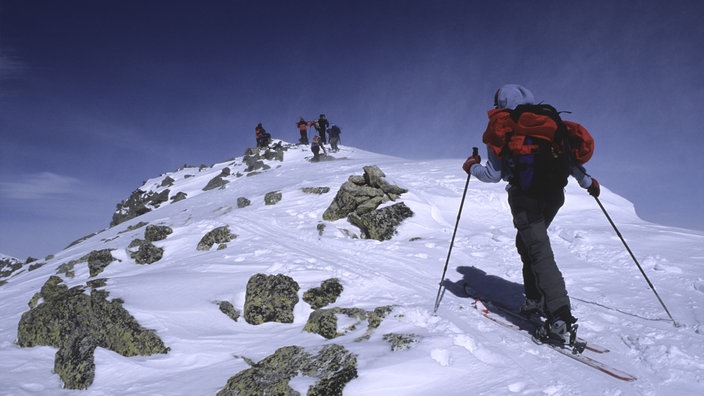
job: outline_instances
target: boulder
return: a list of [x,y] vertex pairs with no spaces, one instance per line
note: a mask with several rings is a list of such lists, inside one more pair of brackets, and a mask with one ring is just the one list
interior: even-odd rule
[[298,284],[294,279],[282,274],[272,275],[256,274],[249,279],[246,289],[246,295],[244,307],[244,318],[247,323],[255,325],[261,324],[266,322],[293,323],[294,319],[294,307],[298,303],[299,299],[297,294],[300,288]]

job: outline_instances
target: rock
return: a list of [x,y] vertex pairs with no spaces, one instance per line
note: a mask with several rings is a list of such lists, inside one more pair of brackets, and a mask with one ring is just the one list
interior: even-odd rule
[[225,185],[229,183],[229,181],[222,178],[222,176],[216,176],[208,182],[206,186],[201,190],[206,191],[224,187]]
[[265,194],[265,199],[264,197],[265,205],[274,205],[281,201],[282,197],[282,193],[277,191],[273,192],[270,192]]
[[394,201],[407,190],[389,183],[385,179],[385,174],[376,166],[365,166],[363,176],[352,176],[343,184],[330,205],[323,214],[323,220],[334,221],[347,217],[350,222],[360,228],[362,238],[381,240],[388,240],[393,236],[398,225],[406,218],[412,216],[413,212],[403,203],[393,205],[389,208],[376,209],[388,201]]
[[160,260],[163,256],[164,249],[156,246],[149,241],[145,241],[135,240],[133,243],[137,242],[136,245],[139,246],[137,251],[129,251],[130,257],[135,260],[136,264],[151,264]]
[[378,241],[390,240],[396,232],[396,229],[404,219],[414,216],[412,210],[406,206],[403,202],[362,214],[354,212],[349,215],[348,219],[351,223],[360,228],[362,234],[362,238],[380,240]]
[[174,195],[171,199],[172,203],[174,203],[183,200],[187,198],[187,194],[183,192],[178,192],[178,193]]
[[118,204],[116,210],[113,215],[110,227],[115,226],[123,222],[149,212],[153,209],[148,206],[156,208],[160,206],[161,203],[168,201],[170,190],[167,189],[159,193],[153,192],[147,192],[137,189],[132,193],[128,199],[123,201]]
[[332,278],[322,282],[320,287],[310,289],[303,294],[303,300],[309,304],[314,309],[318,309],[331,304],[337,300],[343,291],[343,287],[337,278]]
[[169,187],[174,185],[172,184],[176,181],[174,179],[169,176],[166,176],[162,181],[159,187]]
[[[343,335],[353,330],[356,330],[361,323],[367,319],[367,311],[359,308],[337,308],[321,309],[313,311],[310,315],[303,330],[320,335],[327,339],[332,339]],[[338,332],[338,326],[337,315],[345,315],[351,318],[356,319],[355,323],[345,328]]]
[[389,333],[383,335],[382,339],[390,344],[391,351],[398,351],[410,349],[412,346],[420,341],[420,336],[413,334],[401,334]]
[[305,187],[301,189],[304,193],[308,194],[312,194],[321,195],[329,192],[331,188],[327,187]]
[[239,318],[240,317],[240,313],[233,305],[233,304],[228,301],[221,301],[217,303],[220,310],[222,312],[236,322]]
[[237,200],[237,207],[239,208],[243,208],[251,205],[251,201],[248,199],[244,197],[238,197]]
[[224,388],[217,393],[218,396],[245,395],[300,395],[288,384],[293,378],[301,374],[318,380],[308,388],[307,395],[312,396],[342,396],[345,385],[358,376],[356,356],[340,345],[332,344],[321,347],[317,352],[310,352],[299,346],[288,346],[280,348],[273,354],[252,365],[249,369],[243,371],[230,378]]
[[214,244],[225,244],[237,238],[237,235],[233,234],[230,230],[228,226],[223,226],[216,228],[206,234],[199,242],[197,246],[197,250],[202,251],[206,251],[211,249]]
[[92,277],[94,277],[101,273],[110,263],[116,260],[111,253],[112,249],[101,249],[103,250],[93,251],[87,255],[82,258],[81,261],[87,261],[90,275]]
[[294,317],[293,313],[295,305],[298,303],[299,299],[297,294],[300,287],[294,279],[282,274],[272,275],[256,274],[249,279],[246,290],[246,295],[244,307],[244,318],[247,323],[255,325],[261,324],[266,322],[293,323]]
[[[144,328],[123,308],[121,299],[107,301],[107,291],[95,290],[86,295],[84,286],[76,286],[69,289],[58,276],[51,276],[34,299],[34,307],[23,314],[18,325],[17,344],[21,347],[48,346],[58,348],[55,359],[55,371],[61,378],[66,388],[75,389],[86,389],[92,384],[95,373],[93,354],[96,347],[106,348],[126,357],[141,355],[146,356],[170,351],[155,332]],[[98,281],[95,285],[104,284]]]
[[156,241],[164,240],[169,234],[173,233],[173,229],[167,226],[149,225],[145,228],[145,233],[144,235],[146,240],[151,242]]
[[[368,339],[374,330],[379,327],[385,317],[393,308],[389,306],[375,308],[373,311],[368,311],[358,308],[341,308],[337,307],[328,309],[320,309],[316,310],[310,314],[305,326],[303,330],[320,335],[326,339],[330,339],[342,336],[352,331],[358,330],[362,323],[366,321],[367,329],[364,334],[355,340],[360,341]],[[338,329],[337,315],[344,315],[356,320],[354,323],[342,329]]]

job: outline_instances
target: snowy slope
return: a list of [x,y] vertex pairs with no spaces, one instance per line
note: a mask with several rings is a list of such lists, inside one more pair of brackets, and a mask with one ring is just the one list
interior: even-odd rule
[[[345,395],[592,394],[704,394],[704,347],[701,324],[704,319],[704,234],[640,221],[630,203],[603,188],[602,201],[680,326],[675,328],[592,197],[572,182],[567,186],[567,202],[551,228],[552,245],[571,294],[581,336],[612,349],[598,358],[638,377],[633,383],[619,381],[568,359],[482,317],[455,286],[467,281],[477,285],[491,285],[491,292],[513,305],[520,303],[521,271],[503,184],[484,184],[471,179],[446,278],[450,282],[435,316],[432,311],[466,179],[459,159],[420,162],[388,157],[344,146],[334,160],[310,164],[308,148],[288,149],[283,162],[269,161],[270,169],[254,176],[230,177],[225,188],[202,192],[202,188],[226,166],[244,173],[241,157],[204,169],[186,168],[148,180],[141,189],[157,191],[165,175],[175,179],[171,195],[183,190],[189,199],[165,204],[151,212],[104,231],[76,245],[59,252],[41,268],[16,274],[0,287],[0,395],[214,395],[231,376],[250,366],[234,354],[258,361],[285,345],[313,346],[337,342],[358,355],[359,376],[345,387]],[[95,250],[111,248],[116,259],[99,277],[109,279],[106,289],[145,327],[154,329],[171,350],[167,355],[128,358],[100,348],[96,350],[96,379],[87,391],[62,390],[58,376],[52,373],[55,347],[20,348],[16,345],[17,325],[29,301],[58,266]],[[334,306],[372,309],[386,304],[397,307],[366,342],[355,342],[358,332],[328,341],[302,330],[312,308],[302,301],[296,307],[294,324],[269,323],[257,326],[231,320],[219,311],[215,301],[227,300],[242,310],[246,282],[254,273],[287,274],[300,283],[301,293],[332,277],[340,278],[345,290]],[[322,215],[340,186],[351,175],[361,175],[365,165],[378,165],[389,181],[410,190],[400,198],[416,215],[404,221],[393,241],[381,242],[349,238],[342,230],[358,231],[345,220],[323,222]],[[167,239],[153,243],[166,250],[163,258],[152,265],[136,265],[125,250],[132,239],[143,238],[144,228],[126,231],[139,222],[171,226],[174,231]],[[205,233],[225,224],[238,236],[225,250],[197,251],[195,247]],[[381,335],[392,332],[414,333],[421,339],[411,350],[391,352]],[[90,278],[86,264],[76,266],[76,277],[63,279],[69,287],[84,284]],[[264,194],[279,190],[284,198],[274,206],[264,205]],[[301,187],[331,187],[328,194],[314,195],[301,192]],[[293,384],[304,395],[309,383],[302,377]],[[252,200],[250,207],[237,208],[237,196]],[[318,233],[318,223],[327,224],[322,235]]]

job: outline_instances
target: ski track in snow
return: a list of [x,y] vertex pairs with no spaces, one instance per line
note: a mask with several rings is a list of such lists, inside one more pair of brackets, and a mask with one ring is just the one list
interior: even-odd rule
[[[466,281],[476,282],[514,305],[520,304],[521,270],[503,183],[487,185],[471,179],[451,256],[439,310],[434,315],[433,307],[466,179],[460,159],[417,162],[373,154],[342,145],[337,161],[306,162],[307,147],[289,148],[283,162],[265,161],[271,168],[246,177],[241,157],[203,169],[186,168],[146,181],[142,189],[162,191],[161,182],[167,175],[175,180],[170,196],[180,191],[188,194],[186,201],[164,203],[160,208],[100,233],[58,253],[39,269],[16,274],[0,287],[0,395],[215,394],[231,376],[249,367],[239,355],[257,361],[286,345],[313,347],[334,341],[358,355],[359,376],[345,387],[345,395],[492,395],[496,394],[613,395],[704,394],[704,350],[701,326],[704,296],[704,234],[659,226],[638,219],[631,204],[602,187],[602,201],[680,326],[674,327],[623,246],[591,197],[573,183],[567,186],[567,202],[549,230],[554,252],[567,284],[582,337],[612,349],[598,359],[638,376],[637,382],[624,383],[585,367],[481,317],[457,286]],[[110,298],[122,298],[126,309],[145,327],[154,329],[172,350],[166,355],[127,358],[99,348],[95,351],[96,379],[87,391],[62,390],[58,376],[52,373],[55,347],[20,348],[15,344],[18,322],[29,301],[58,266],[94,250],[111,248],[115,260],[97,278],[106,278]],[[299,295],[328,278],[339,277],[345,289],[335,306],[371,309],[389,304],[395,308],[365,342],[354,341],[367,330],[363,326],[329,342],[302,329],[312,308],[300,300],[292,324],[268,323],[256,326],[230,320],[218,310],[217,301],[228,301],[242,311],[247,280],[256,273],[291,275],[301,286]],[[402,224],[393,240],[381,242],[350,238],[344,231],[359,233],[348,221],[323,222],[322,215],[342,183],[371,164],[378,165],[390,182],[410,190],[399,198],[416,213]],[[136,265],[125,250],[132,239],[143,238],[144,227],[126,231],[140,221],[173,227],[173,234],[154,244],[166,250],[163,259],[150,265]],[[196,251],[196,245],[205,233],[224,224],[237,236],[224,250]],[[409,350],[392,352],[382,336],[388,333],[414,334],[418,341]],[[201,191],[202,187],[227,166],[233,171],[223,189]],[[75,278],[62,277],[68,286],[83,285],[90,279],[86,263],[75,265]],[[279,190],[284,198],[275,205],[264,205],[265,193]],[[312,379],[298,376],[291,385],[304,394]],[[302,193],[301,187],[330,187],[330,193],[319,195]],[[237,208],[237,196],[251,199],[251,207]],[[321,236],[317,225],[326,225]]]

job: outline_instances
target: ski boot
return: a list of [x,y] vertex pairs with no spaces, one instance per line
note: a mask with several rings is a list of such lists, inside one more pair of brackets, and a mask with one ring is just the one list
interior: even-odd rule
[[520,309],[519,313],[524,316],[528,318],[533,316],[540,317],[544,317],[545,315],[543,310],[543,306],[540,300],[528,298],[527,297]]
[[566,321],[559,317],[546,321],[543,326],[537,328],[533,337],[534,341],[539,344],[547,343],[555,346],[564,347],[569,347],[575,355],[582,353],[587,344],[577,341],[577,331],[578,325],[575,323],[577,319],[572,317],[570,321]]

